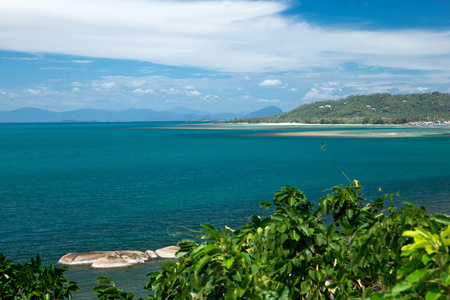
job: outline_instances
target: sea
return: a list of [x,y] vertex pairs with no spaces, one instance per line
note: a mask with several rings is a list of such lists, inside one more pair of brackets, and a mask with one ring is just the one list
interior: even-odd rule
[[[405,198],[417,205],[426,207],[427,211],[450,214],[450,127],[433,126],[428,128],[351,126],[290,126],[234,125],[187,122],[159,122],[125,123],[76,123],[0,124],[0,251],[9,259],[22,264],[39,254],[45,265],[56,264],[66,253],[107,250],[153,250],[175,244],[182,238],[189,238],[189,229],[198,230],[201,223],[206,222],[220,228],[227,226],[238,229],[252,214],[263,215],[260,201],[271,201],[275,192],[285,185],[294,186],[304,191],[308,199],[315,203],[335,185],[348,184],[346,176],[362,183],[369,201],[382,196],[380,188],[387,193],[399,193],[403,199],[398,198],[392,204],[401,206]],[[77,282],[81,290],[73,293],[74,299],[97,299],[92,292],[97,277],[110,277],[119,288],[145,298],[148,292],[142,289],[148,281],[146,274],[157,270],[162,260],[155,261],[125,269],[105,270],[94,270],[87,267],[72,267],[66,273],[66,278]],[[295,133],[328,131],[337,134],[312,136]]]

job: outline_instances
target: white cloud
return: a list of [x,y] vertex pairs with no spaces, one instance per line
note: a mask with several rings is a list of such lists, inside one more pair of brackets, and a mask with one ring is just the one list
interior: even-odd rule
[[430,89],[422,87],[421,87],[419,87],[415,90],[418,92],[426,92]]
[[303,98],[303,100],[315,101],[324,100],[336,100],[342,97],[339,97],[341,96],[331,94],[329,90],[321,88],[313,87]]
[[209,102],[209,101],[213,101],[219,98],[219,96],[215,95],[207,95],[203,97],[200,98],[203,100]]
[[300,91],[296,88],[291,88],[287,91],[293,92],[297,92]]
[[186,93],[185,94],[188,96],[199,96],[202,94],[196,90],[189,90],[184,92]]
[[172,95],[176,95],[181,93],[180,90],[174,88],[170,88],[168,89],[161,89],[161,92],[167,94]]
[[113,87],[117,84],[114,82],[104,82],[106,83],[102,83],[101,86],[102,87],[108,89]]
[[26,60],[31,61],[36,60],[40,60],[40,58],[34,57],[1,57],[2,59],[13,60]]
[[52,94],[57,94],[57,92],[50,90],[47,86],[43,85],[41,85],[36,88],[25,88],[22,90],[25,95],[40,96],[44,96]]
[[288,8],[287,1],[216,1],[108,0],[2,0],[0,4],[0,28],[9,28],[0,32],[0,49],[33,53],[50,53],[119,59],[130,59],[177,66],[192,66],[222,71],[241,72],[295,71],[318,67],[338,67],[347,62],[373,66],[427,70],[450,70],[450,31],[416,30],[357,30],[353,27],[340,26],[336,28],[308,24],[306,20],[297,20],[280,14]]
[[144,90],[140,88],[133,90],[133,93],[137,94],[141,94],[141,95],[150,93],[151,94],[157,95],[156,94],[155,92],[154,89],[144,89]]
[[282,84],[282,82],[280,80],[276,79],[268,79],[263,81],[258,84],[260,86],[270,87],[271,86],[278,86]]

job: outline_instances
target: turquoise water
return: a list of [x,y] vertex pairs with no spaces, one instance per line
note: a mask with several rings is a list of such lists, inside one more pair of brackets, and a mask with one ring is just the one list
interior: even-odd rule
[[[287,184],[303,189],[310,201],[316,201],[333,185],[346,184],[346,180],[330,159],[320,150],[322,142],[327,144],[327,150],[348,176],[363,183],[370,199],[379,196],[378,188],[382,187],[387,192],[397,192],[419,205],[425,205],[428,210],[450,214],[450,137],[433,128],[433,136],[413,138],[368,138],[277,136],[266,134],[282,131],[306,131],[319,129],[300,127],[274,128],[268,127],[235,127],[198,124],[191,125],[171,123],[86,123],[80,124],[0,124],[0,251],[10,259],[24,263],[39,252],[45,263],[56,262],[65,253],[99,250],[152,250],[176,243],[179,237],[172,237],[165,232],[169,226],[177,224],[193,228],[206,221],[218,226],[238,227],[252,214],[260,213],[259,202],[271,200],[274,191]],[[85,267],[73,268],[66,273],[69,279],[78,281],[83,290],[75,295],[75,299],[96,299],[90,291],[95,284],[95,277],[108,276],[128,291],[138,292],[146,283],[145,274],[155,269],[158,262],[121,270],[95,271]],[[341,131],[370,133],[373,128],[337,128]],[[411,129],[375,128],[378,130],[402,131]],[[333,130],[325,126],[318,130]]]

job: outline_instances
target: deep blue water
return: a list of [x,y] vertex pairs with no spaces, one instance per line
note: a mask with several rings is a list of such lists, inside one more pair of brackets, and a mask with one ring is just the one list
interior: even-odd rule
[[[192,126],[170,123],[63,123],[59,124],[0,124],[0,251],[9,259],[24,263],[39,252],[46,264],[58,261],[65,253],[99,250],[152,250],[176,243],[179,238],[168,235],[166,231],[169,226],[177,224],[196,229],[201,222],[209,222],[217,226],[237,227],[252,214],[261,213],[259,202],[271,200],[274,191],[287,184],[303,189],[309,199],[316,202],[332,186],[346,183],[346,179],[321,149],[321,142],[327,144],[327,150],[345,173],[363,183],[368,197],[373,199],[381,195],[378,191],[379,186],[386,192],[397,192],[419,205],[425,205],[428,210],[450,214],[450,136],[407,138],[281,137],[264,134],[280,131],[303,131],[311,128],[270,129],[264,127],[235,130],[227,127],[215,130],[219,126],[199,124]],[[155,269],[157,262],[121,270],[97,271],[86,268],[73,268],[66,273],[68,278],[79,282],[83,291],[74,294],[75,299],[88,299],[97,276],[108,276],[117,281],[118,286],[134,292],[146,284],[145,274]],[[372,130],[357,128],[343,128],[339,130]]]

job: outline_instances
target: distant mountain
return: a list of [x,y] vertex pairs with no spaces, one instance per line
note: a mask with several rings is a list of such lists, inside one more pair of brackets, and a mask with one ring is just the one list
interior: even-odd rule
[[255,118],[264,117],[282,114],[283,112],[281,109],[275,106],[269,106],[267,107],[251,113],[246,116],[246,118]]
[[333,100],[321,101],[302,105],[291,111],[280,115],[265,117],[256,117],[248,119],[240,119],[232,121],[257,123],[264,122],[288,122],[332,124],[382,124],[386,123],[395,124],[401,124],[413,121],[425,121],[450,120],[450,94],[435,92],[423,94],[403,94],[393,95],[385,93],[381,94],[363,95],[354,95],[338,100]]
[[[30,107],[28,108],[22,108],[11,111],[0,111],[0,122],[91,122],[121,122],[144,121],[176,121],[199,120],[210,120],[214,121],[221,120],[228,120],[236,118],[241,118],[245,116],[244,114],[230,113],[214,114],[206,112],[192,110],[180,107],[167,111],[157,111],[149,109],[131,109],[120,111],[114,111],[91,109],[84,109],[62,112],[54,112]],[[271,111],[279,111],[272,107],[269,107],[255,112],[248,115],[269,115]]]
[[22,108],[12,111],[0,111],[0,122],[53,122],[57,119],[58,113],[39,109],[37,108],[28,107],[26,108]]

